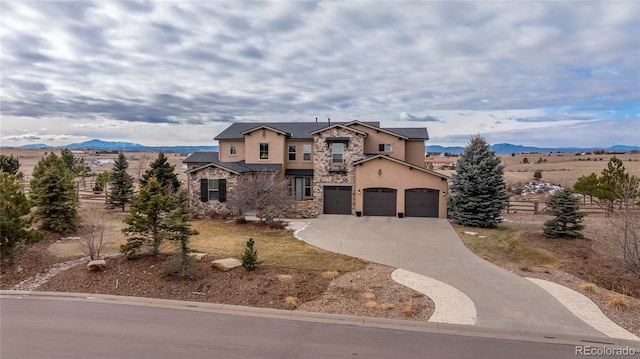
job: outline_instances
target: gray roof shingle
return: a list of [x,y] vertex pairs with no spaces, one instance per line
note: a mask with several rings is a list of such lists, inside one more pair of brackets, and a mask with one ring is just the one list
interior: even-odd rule
[[[241,134],[248,130],[261,127],[262,126],[270,127],[290,134],[289,139],[311,139],[314,137],[310,133],[319,129],[329,126],[327,122],[321,121],[323,122],[276,122],[254,123],[234,123],[213,139],[217,140],[242,139],[245,137]],[[376,127],[379,127],[379,122],[363,122]],[[333,122],[330,124],[347,124],[347,122]]]

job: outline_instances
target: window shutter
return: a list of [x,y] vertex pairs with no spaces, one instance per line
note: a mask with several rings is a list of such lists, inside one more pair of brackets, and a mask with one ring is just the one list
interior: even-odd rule
[[384,151],[385,149],[385,145],[383,144],[379,144],[379,151]]
[[227,198],[226,183],[226,179],[220,179],[218,180],[219,188],[219,202],[226,202]]
[[209,200],[208,196],[208,179],[201,179],[200,182],[200,198],[202,202],[206,202]]

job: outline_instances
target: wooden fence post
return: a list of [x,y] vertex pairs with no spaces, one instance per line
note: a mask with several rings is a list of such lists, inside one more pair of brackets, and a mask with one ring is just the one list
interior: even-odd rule
[[539,208],[539,202],[535,201],[537,202],[534,202],[534,215],[538,215],[539,213],[538,214]]

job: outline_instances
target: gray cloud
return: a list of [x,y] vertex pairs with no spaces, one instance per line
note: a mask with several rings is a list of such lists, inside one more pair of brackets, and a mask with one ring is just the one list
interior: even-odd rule
[[[240,119],[244,121],[311,119],[317,117],[375,120],[392,127],[396,121],[428,122],[433,140],[438,138],[434,130],[476,132],[490,124],[495,131],[509,131],[510,126],[555,126],[560,122],[583,122],[587,127],[599,121],[614,120],[626,116],[638,117],[640,93],[637,83],[640,71],[637,55],[640,46],[635,35],[640,32],[640,4],[633,2],[516,2],[393,2],[290,2],[156,2],[142,1],[100,2],[11,2],[3,4],[0,88],[3,116],[23,117],[22,126],[36,126],[43,121],[82,119],[96,121],[106,118],[134,124],[161,124],[189,131],[188,124],[198,128],[208,122],[216,126]],[[484,125],[473,118],[475,112],[491,113]],[[452,127],[443,126],[462,116],[469,120]],[[49,129],[60,126],[44,123]],[[441,133],[440,138],[457,134]]]
[[399,119],[403,121],[422,122],[444,122],[436,117],[429,115],[417,116],[403,112],[399,115]]

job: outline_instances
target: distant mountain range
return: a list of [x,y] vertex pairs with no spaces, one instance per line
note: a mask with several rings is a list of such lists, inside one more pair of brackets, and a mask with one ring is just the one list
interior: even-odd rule
[[88,141],[80,143],[74,143],[62,146],[51,146],[44,144],[33,144],[21,146],[18,148],[29,149],[50,149],[65,148],[78,150],[82,149],[105,150],[141,151],[160,151],[175,153],[188,153],[200,151],[217,151],[219,146],[145,146],[137,143],[123,142],[117,142],[103,141],[99,139],[93,139]]
[[[58,148],[81,149],[108,150],[139,151],[157,151],[187,153],[202,151],[217,151],[219,146],[145,146],[140,144],[127,142],[115,142],[103,141],[99,139],[94,139],[80,143],[74,143],[64,146],[51,146],[44,144],[34,144],[21,146],[18,148],[29,149],[54,149]],[[633,150],[639,150],[639,146],[616,145],[604,148],[600,147],[588,147],[582,148],[574,147],[548,148],[516,145],[505,143],[491,145],[490,149],[498,154],[525,153],[537,152],[541,153],[558,152],[576,153],[597,150],[627,152]],[[464,147],[456,146],[449,147],[434,145],[425,146],[425,152],[437,152],[442,153],[447,152],[451,154],[459,154],[463,151]]]
[[[540,153],[559,152],[573,153],[586,152],[597,150],[628,152],[634,150],[640,150],[639,146],[616,145],[604,148],[602,147],[587,147],[583,148],[575,147],[565,147],[551,148],[528,146],[516,145],[504,143],[490,145],[490,150],[495,152],[496,154],[529,153],[536,152]],[[442,153],[447,152],[451,154],[459,154],[463,152],[464,147],[456,146],[446,147],[434,145],[425,147],[425,152],[437,152]]]

